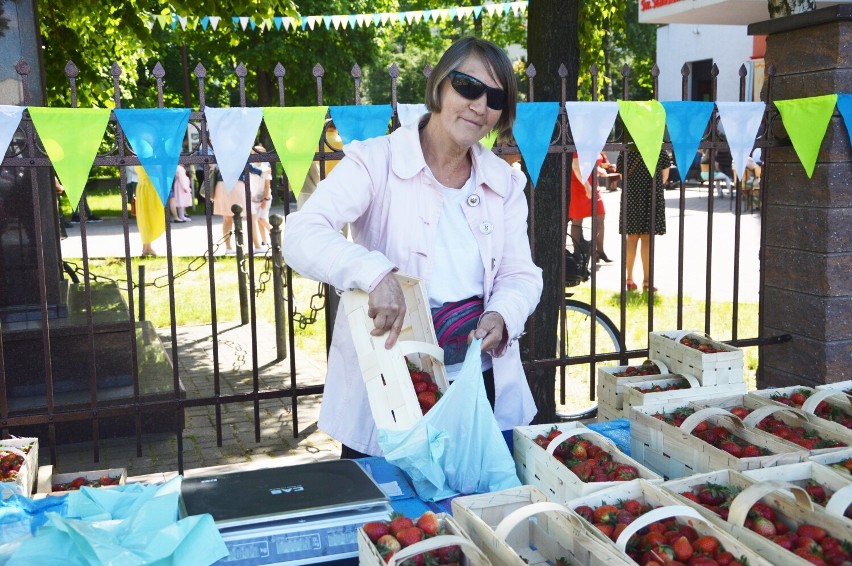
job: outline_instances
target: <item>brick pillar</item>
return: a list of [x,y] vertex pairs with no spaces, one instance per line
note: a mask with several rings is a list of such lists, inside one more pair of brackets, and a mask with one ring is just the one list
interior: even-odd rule
[[[845,122],[836,110],[824,139],[813,176],[808,178],[792,147],[773,147],[764,151],[764,188],[762,213],[765,231],[763,268],[761,337],[789,333],[794,339],[784,344],[762,347],[758,386],[813,385],[852,379],[852,152]],[[768,94],[774,101],[837,93],[852,93],[852,6],[845,4],[750,25],[751,35],[767,35],[766,68],[775,67]],[[780,119],[775,119],[769,138],[786,138]]]

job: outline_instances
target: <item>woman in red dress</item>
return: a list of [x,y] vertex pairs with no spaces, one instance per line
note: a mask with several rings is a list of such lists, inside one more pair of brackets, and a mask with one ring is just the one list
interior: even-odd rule
[[[592,217],[592,206],[591,195],[594,194],[596,199],[595,210],[597,217],[596,248],[593,252],[592,259],[595,264],[599,259],[608,263],[612,261],[604,251],[604,223],[605,213],[604,204],[597,189],[596,173],[601,164],[601,159],[599,155],[594,170],[587,180],[581,180],[581,173],[577,153],[574,153],[572,159],[571,191],[568,214],[570,224],[571,236],[577,241],[585,239],[582,231],[583,219]],[[594,178],[595,187],[591,186]]]

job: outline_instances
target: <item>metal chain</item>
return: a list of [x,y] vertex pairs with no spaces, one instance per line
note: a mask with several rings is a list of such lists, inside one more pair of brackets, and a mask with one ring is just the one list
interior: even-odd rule
[[309,315],[300,314],[294,307],[293,321],[300,329],[304,330],[308,325],[316,322],[318,312],[324,309],[326,305],[325,285],[319,282],[317,292],[311,298],[309,305]]

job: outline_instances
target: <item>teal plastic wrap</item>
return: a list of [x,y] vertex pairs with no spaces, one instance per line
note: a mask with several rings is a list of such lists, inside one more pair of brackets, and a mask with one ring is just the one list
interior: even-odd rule
[[51,565],[72,566],[107,565],[112,566],[211,564],[228,555],[228,551],[211,515],[200,515],[179,519],[178,507],[181,477],[177,477],[165,483],[154,485],[133,484],[107,489],[85,488],[68,494],[63,514],[46,512],[46,523],[10,551],[7,563],[11,566]]
[[588,424],[588,428],[605,436],[614,442],[619,449],[625,454],[629,456],[631,454],[630,447],[630,421],[625,418],[619,418],[608,421]]

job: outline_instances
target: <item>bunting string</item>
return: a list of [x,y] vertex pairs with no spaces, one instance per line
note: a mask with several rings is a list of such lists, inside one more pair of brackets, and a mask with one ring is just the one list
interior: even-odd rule
[[[479,19],[484,13],[490,17],[520,16],[526,12],[528,5],[528,0],[522,0],[471,6],[460,6],[422,10],[391,12],[302,16],[298,17],[282,16],[231,16],[230,20],[234,31],[294,31],[298,29],[313,31],[318,28],[341,30],[392,25],[411,25],[419,23],[460,20],[467,18]],[[151,29],[158,25],[162,29],[196,30],[200,27],[203,31],[217,31],[223,18],[216,16],[201,16],[170,14],[153,14],[144,12],[139,14],[146,26]]]

